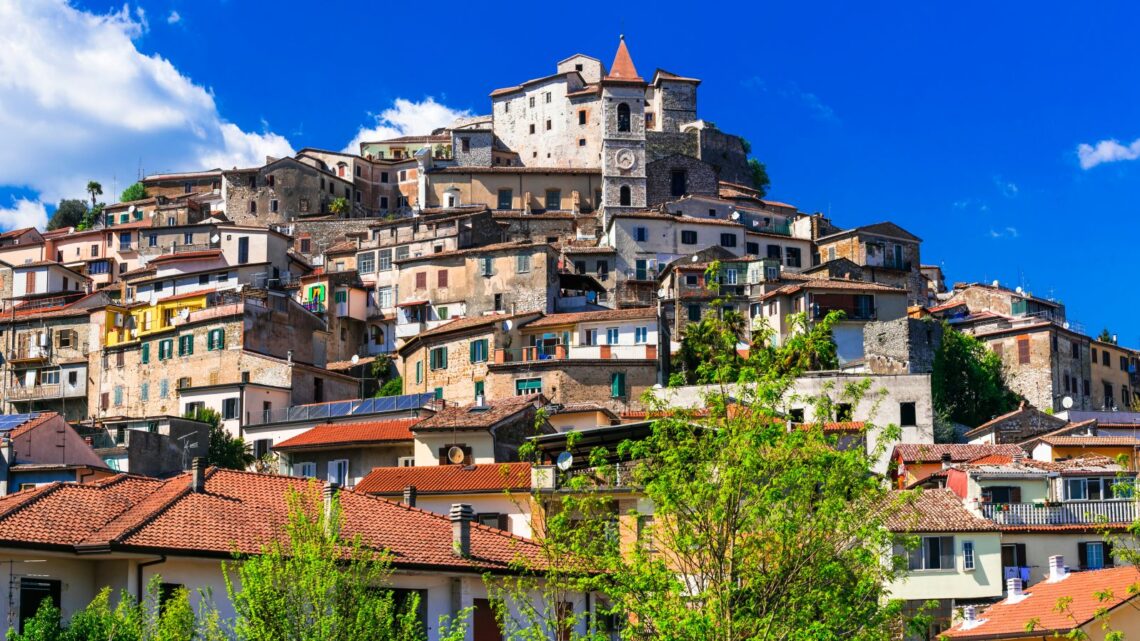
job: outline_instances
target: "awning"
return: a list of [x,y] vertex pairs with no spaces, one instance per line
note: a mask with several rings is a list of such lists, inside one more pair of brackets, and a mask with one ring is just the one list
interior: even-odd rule
[[561,289],[574,290],[581,290],[599,292],[604,292],[607,290],[597,280],[590,276],[583,274],[559,273],[559,284]]
[[413,301],[403,302],[396,305],[396,307],[408,307],[424,305],[428,304],[430,302],[425,300],[419,301]]

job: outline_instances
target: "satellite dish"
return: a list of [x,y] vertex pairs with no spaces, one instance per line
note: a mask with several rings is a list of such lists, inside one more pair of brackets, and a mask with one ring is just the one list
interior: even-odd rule
[[510,318],[503,321],[502,328],[506,331],[510,331],[513,327],[513,322]]
[[359,363],[360,359],[359,355],[354,354],[350,360],[353,365],[355,365]]
[[733,211],[731,215],[731,219],[734,220],[739,220],[740,218],[740,213],[736,211]]
[[1067,321],[1066,320],[1063,324],[1063,328],[1067,330],[1068,329],[1070,329],[1070,323]]
[[992,281],[992,286],[996,288],[996,287],[1000,287],[1000,282],[999,280],[996,280]]
[[447,457],[449,462],[453,464],[462,464],[465,459],[465,454],[462,448],[458,446],[451,446],[448,451]]
[[663,287],[658,289],[658,293],[657,291],[659,297],[664,299],[667,295],[667,288]]
[[694,254],[691,258],[691,262],[693,262],[695,263],[699,261],[699,257],[698,256]]
[[568,451],[562,451],[556,459],[556,465],[560,471],[566,471],[573,465],[573,455]]
[[128,208],[128,213],[133,214],[136,210],[136,206],[132,205],[131,204]]
[[1066,409],[1071,409],[1073,405],[1073,399],[1069,396],[1065,396],[1062,400],[1062,406]]
[[1023,293],[1023,288],[1019,286],[1015,289],[1016,293],[1021,294]]
[[220,236],[217,234],[215,234],[211,236],[210,241],[213,243],[218,243],[220,240]]

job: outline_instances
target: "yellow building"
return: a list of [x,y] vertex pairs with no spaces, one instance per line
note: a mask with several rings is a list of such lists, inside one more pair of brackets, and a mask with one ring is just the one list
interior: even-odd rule
[[174,319],[186,316],[191,312],[206,309],[208,295],[212,292],[204,290],[167,297],[153,304],[142,303],[130,306],[108,305],[105,309],[103,347],[110,347],[138,340],[154,333],[169,329],[174,326]]

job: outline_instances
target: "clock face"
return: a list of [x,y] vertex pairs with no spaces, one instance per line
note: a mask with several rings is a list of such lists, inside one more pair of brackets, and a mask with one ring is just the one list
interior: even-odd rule
[[616,157],[616,163],[619,168],[623,170],[627,170],[632,169],[636,161],[635,155],[633,151],[628,149],[624,149],[617,152]]

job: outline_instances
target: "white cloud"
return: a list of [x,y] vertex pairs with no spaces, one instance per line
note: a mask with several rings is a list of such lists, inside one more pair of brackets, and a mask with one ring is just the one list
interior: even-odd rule
[[0,208],[0,228],[9,229],[32,227],[45,228],[47,221],[47,214],[43,203],[23,198],[15,199],[11,208]]
[[[0,141],[0,186],[23,187],[37,193],[39,202],[54,202],[63,197],[82,197],[87,179],[99,180],[106,187],[108,202],[118,196],[109,192],[116,181],[120,189],[133,182],[140,165],[148,173],[262,164],[266,155],[282,156],[294,153],[287,139],[271,132],[249,133],[221,117],[211,92],[180,73],[166,58],[140,53],[133,41],[147,30],[146,12],[126,6],[105,16],[76,9],[65,0],[0,0],[0,23],[6,26],[0,45]],[[27,205],[19,205],[13,211],[27,211]]]
[[355,136],[345,147],[343,151],[350,153],[359,153],[360,142],[374,141],[408,135],[426,135],[435,129],[450,125],[458,118],[471,116],[468,110],[456,110],[438,102],[430,96],[419,102],[397,97],[393,106],[374,116],[374,126],[360,128]]
[[1019,237],[1018,230],[1014,227],[1006,227],[1000,230],[990,229],[989,236],[994,239],[1011,238],[1015,238]]
[[996,175],[992,178],[995,184],[1005,197],[1010,198],[1015,198],[1019,193],[1019,189],[1018,185],[1010,181],[1005,180],[1000,175]]
[[1077,153],[1082,169],[1088,170],[1100,164],[1121,161],[1135,160],[1140,157],[1140,138],[1125,146],[1115,139],[1101,140],[1094,145],[1083,143],[1078,146]]
[[181,22],[182,18],[177,10],[172,10],[168,16],[166,20],[168,24],[176,24]]

